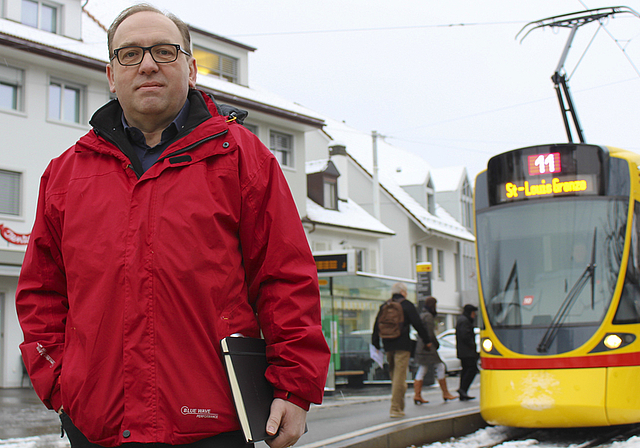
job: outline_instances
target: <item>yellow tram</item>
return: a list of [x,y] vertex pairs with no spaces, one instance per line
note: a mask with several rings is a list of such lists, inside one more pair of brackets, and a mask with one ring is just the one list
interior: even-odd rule
[[640,422],[640,233],[640,155],[615,148],[576,143],[527,147],[500,154],[490,159],[487,168],[476,178],[474,203],[481,318],[481,352],[480,407],[483,418],[490,424],[524,427],[567,427],[616,425]]

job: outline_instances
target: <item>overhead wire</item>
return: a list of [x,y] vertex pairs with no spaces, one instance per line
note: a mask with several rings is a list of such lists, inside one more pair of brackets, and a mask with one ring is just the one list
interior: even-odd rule
[[[445,120],[394,132],[391,134],[396,134],[401,132],[435,126],[446,123],[498,112],[505,110],[551,99],[551,97],[543,99],[536,100],[486,111],[451,119]],[[587,46],[580,57],[568,79],[570,79],[576,71],[598,34],[601,27],[608,34],[622,52],[639,77],[640,77],[640,71],[628,54],[625,48],[620,45],[619,40],[615,38],[612,34],[600,20],[599,25]],[[387,135],[388,138],[401,141],[406,141],[414,143],[421,143],[421,142],[405,140],[401,138],[391,135]],[[590,90],[601,87],[604,87],[621,82],[628,82],[630,79],[625,80],[583,90]],[[584,8],[589,9],[582,0],[579,0]],[[626,47],[633,39],[628,39],[625,46]]]
[[567,79],[568,82],[571,79],[573,75],[584,58],[588,50],[591,46],[599,32],[600,28],[599,26],[596,30],[589,43],[586,47],[575,66],[573,70]]
[[256,33],[236,34],[228,35],[232,38],[266,36],[289,35],[314,34],[331,33],[363,32],[378,31],[389,31],[434,28],[472,27],[473,26],[489,26],[511,24],[518,24],[525,23],[522,21],[506,21],[502,22],[491,22],[461,23],[438,24],[430,25],[416,25],[385,27],[357,28],[344,29],[322,30],[290,31]]
[[[625,57],[633,68],[637,75],[640,77],[640,71],[636,65],[631,59],[626,50],[626,46],[634,39],[629,39],[624,47],[621,46],[619,40],[615,38],[602,22],[600,20],[598,30],[601,28],[605,31],[618,47],[622,52]],[[578,0],[581,5],[586,9],[590,9],[586,5],[582,0]],[[595,34],[594,37],[595,40]]]
[[[450,23],[446,24],[420,25],[385,27],[357,28],[325,30],[289,31],[237,34],[228,37],[236,38],[241,37],[273,36],[284,35],[293,35],[335,33],[360,32],[402,30],[435,28],[471,27],[476,26],[489,26],[525,23],[522,21],[503,21],[499,22]],[[435,126],[445,123],[493,113],[534,103],[551,100],[552,96],[550,97],[495,109],[441,121],[397,131],[390,133],[386,133],[386,138],[390,139],[415,143],[426,143],[408,140],[396,136],[397,134],[411,130]],[[602,22],[599,22],[599,26],[588,45],[585,49],[573,70],[569,78],[574,74],[585,56],[587,51],[595,39],[601,26],[622,52],[637,74],[640,78],[640,71],[628,54],[625,48],[621,46],[619,41],[612,35]],[[578,0],[586,10],[588,8],[582,0]],[[631,41],[629,39],[627,46]],[[619,81],[626,82],[630,80]]]

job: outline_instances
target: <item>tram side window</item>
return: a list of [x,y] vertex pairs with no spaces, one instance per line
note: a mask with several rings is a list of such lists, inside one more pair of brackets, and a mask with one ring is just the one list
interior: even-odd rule
[[631,235],[631,241],[625,281],[618,308],[613,321],[614,324],[619,324],[640,323],[640,204],[636,201],[633,219]]

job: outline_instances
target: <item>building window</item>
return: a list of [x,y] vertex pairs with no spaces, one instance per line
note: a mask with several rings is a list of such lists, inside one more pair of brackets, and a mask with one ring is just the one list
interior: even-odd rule
[[356,271],[365,272],[367,267],[366,264],[366,249],[358,248],[353,248],[355,249],[356,267]]
[[26,25],[53,33],[58,33],[58,6],[53,4],[34,0],[22,0],[21,22]]
[[415,245],[415,257],[416,263],[421,263],[424,261],[423,254],[423,247],[420,245]]
[[337,185],[335,181],[327,179],[324,179],[323,185],[324,193],[323,197],[324,201],[323,208],[334,210],[338,210],[337,197]]
[[292,167],[294,166],[293,157],[293,136],[275,131],[270,131],[270,149],[282,166]]
[[432,181],[430,179],[427,184],[426,188],[427,204],[427,209],[430,214],[435,215],[435,193]]
[[462,194],[462,223],[466,228],[471,229],[473,225],[473,195],[472,190],[467,179],[466,178],[463,185]]
[[82,101],[82,97],[83,89],[79,86],[57,80],[51,80],[49,87],[49,99],[48,118],[53,120],[74,123],[81,123]]
[[19,111],[22,110],[22,99],[24,79],[24,71],[20,69],[15,68],[4,65],[0,65],[0,108]]
[[193,55],[197,61],[198,68],[198,72],[205,75],[211,75],[228,81],[234,83],[238,83],[238,60],[235,58],[198,47],[194,47],[193,51]]
[[445,277],[445,262],[444,251],[440,250],[437,251],[438,265],[438,269],[437,271],[438,275],[438,279],[444,281]]
[[456,292],[460,292],[462,287],[462,282],[461,269],[460,262],[461,258],[459,253],[455,253],[454,256],[455,281],[455,290]]
[[22,173],[4,170],[0,170],[0,214],[20,216],[21,212],[21,174]]
[[426,249],[427,257],[426,261],[432,263],[432,265],[434,261],[433,252],[433,248],[427,247]]

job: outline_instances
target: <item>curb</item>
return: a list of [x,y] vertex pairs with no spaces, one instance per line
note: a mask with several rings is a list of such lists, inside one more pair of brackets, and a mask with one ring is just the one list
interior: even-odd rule
[[386,423],[321,441],[300,446],[300,448],[403,448],[414,446],[418,446],[448,439],[452,437],[461,437],[488,425],[480,415],[478,408],[447,412],[438,415],[419,417],[412,419]]

